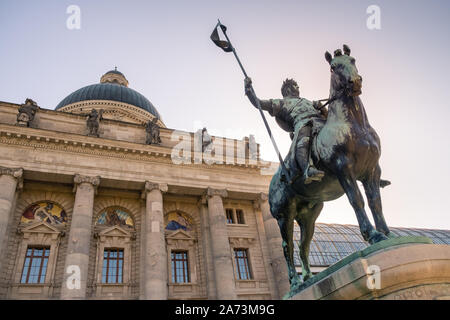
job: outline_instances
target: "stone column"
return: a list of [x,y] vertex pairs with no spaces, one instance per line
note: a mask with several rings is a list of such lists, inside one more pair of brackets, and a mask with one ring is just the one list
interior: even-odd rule
[[144,256],[141,260],[144,268],[144,299],[151,300],[166,300],[168,297],[168,266],[166,245],[165,241],[164,224],[163,199],[162,192],[166,192],[168,188],[167,184],[161,184],[146,182],[145,187],[144,194],[146,198],[146,209],[145,224],[142,228],[146,238],[145,243]]
[[12,209],[14,206],[14,202],[16,194],[16,189],[21,186],[22,182],[23,168],[10,168],[0,167],[0,268],[1,266],[2,258],[7,246],[7,229],[12,213]]
[[227,196],[227,191],[207,188],[209,224],[210,226],[210,237],[212,245],[212,255],[214,267],[214,272],[216,284],[216,297],[220,300],[229,300],[236,299],[235,284],[233,266],[226,221],[222,198]]
[[278,291],[278,287],[275,281],[275,277],[271,262],[271,258],[270,249],[267,242],[266,231],[265,233],[264,223],[261,211],[261,200],[260,196],[258,200],[253,201],[254,213],[255,211],[256,224],[262,251],[265,271],[269,285],[270,290],[272,299],[279,299],[280,295]]
[[215,282],[214,267],[212,255],[211,242],[211,236],[210,232],[207,202],[206,196],[202,196],[198,203],[200,213],[201,221],[201,225],[203,245],[202,244],[205,264],[207,285],[207,296],[208,300],[216,300],[216,289]]
[[73,211],[67,249],[64,272],[64,279],[61,289],[61,299],[86,299],[89,258],[92,223],[94,199],[97,187],[100,182],[100,177],[94,177],[84,176],[76,174],[74,180],[75,201]]
[[278,290],[279,298],[282,298],[290,289],[288,273],[282,246],[282,239],[277,221],[272,217],[268,200],[268,194],[261,193],[259,201],[260,201],[261,212],[263,217],[265,231],[270,254],[270,259]]

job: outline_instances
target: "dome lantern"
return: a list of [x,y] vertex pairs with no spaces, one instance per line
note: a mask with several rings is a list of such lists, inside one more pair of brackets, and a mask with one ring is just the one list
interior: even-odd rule
[[117,71],[117,67],[114,68],[116,69],[109,71],[102,76],[100,80],[100,83],[113,83],[122,85],[126,87],[128,87],[128,81],[125,77],[121,72]]

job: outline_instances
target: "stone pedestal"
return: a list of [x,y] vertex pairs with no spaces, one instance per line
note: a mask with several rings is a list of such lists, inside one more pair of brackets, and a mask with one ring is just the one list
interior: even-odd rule
[[450,246],[433,244],[428,238],[420,237],[399,237],[380,242],[345,258],[304,283],[298,292],[289,299],[294,300],[315,300],[319,299],[366,300],[376,299],[391,300],[414,300],[450,299]]
[[67,253],[64,270],[65,275],[61,290],[61,299],[85,299],[86,295],[89,259],[94,199],[96,189],[100,182],[100,178],[87,176],[75,175],[74,181],[76,193],[69,235]]
[[23,173],[23,169],[19,168],[10,168],[0,167],[0,269],[1,267],[1,258],[5,250],[6,244],[7,228],[10,221],[11,211],[14,206],[14,202],[17,188],[21,183]]
[[288,272],[282,247],[282,238],[278,224],[271,214],[267,194],[262,193],[260,197],[260,206],[263,219],[266,236],[270,254],[270,262],[275,278],[275,282],[277,285],[278,299],[281,299],[290,289]]
[[145,247],[143,251],[144,257],[140,260],[143,262],[142,266],[144,269],[144,299],[150,300],[157,299],[167,300],[168,296],[168,282],[167,255],[164,230],[164,223],[163,200],[162,192],[166,192],[168,188],[167,184],[161,184],[146,182],[145,187],[144,194],[146,198],[146,209],[145,224],[142,229],[145,234]]
[[222,198],[227,196],[226,190],[219,190],[208,188],[207,192],[208,210],[210,230],[210,236],[212,244],[212,255],[214,267],[214,273],[216,284],[216,298],[220,300],[229,300],[236,299],[234,275],[231,252],[229,241],[225,215]]

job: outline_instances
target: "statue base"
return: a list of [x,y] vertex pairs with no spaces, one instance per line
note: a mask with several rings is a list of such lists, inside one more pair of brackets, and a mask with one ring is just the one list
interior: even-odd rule
[[295,300],[332,300],[336,299],[347,300],[369,300],[374,299],[397,300],[424,300],[439,299],[450,300],[450,245],[443,245],[433,244],[429,238],[408,236],[393,238],[382,241],[350,255],[305,282],[296,290],[286,295],[284,299]]

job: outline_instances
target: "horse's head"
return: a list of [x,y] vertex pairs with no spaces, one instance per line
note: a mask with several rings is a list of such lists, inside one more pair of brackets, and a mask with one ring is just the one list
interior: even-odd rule
[[343,45],[344,55],[340,49],[334,50],[334,58],[328,51],[324,54],[326,59],[330,65],[331,69],[331,84],[332,88],[335,92],[339,91],[343,91],[347,96],[357,96],[361,94],[362,82],[362,77],[358,73],[355,62],[355,58],[350,56],[350,49],[347,45]]

